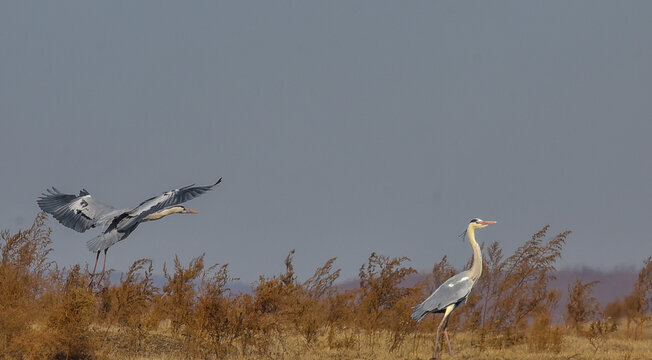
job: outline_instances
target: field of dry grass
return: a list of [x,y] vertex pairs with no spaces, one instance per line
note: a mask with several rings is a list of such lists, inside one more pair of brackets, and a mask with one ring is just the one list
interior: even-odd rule
[[[420,334],[413,336],[398,348],[390,352],[391,335],[386,333],[379,334],[372,340],[369,335],[350,332],[335,335],[337,344],[329,346],[328,335],[319,336],[315,343],[308,346],[300,336],[288,336],[277,334],[274,344],[264,353],[251,352],[243,354],[237,345],[228,353],[220,358],[233,360],[248,359],[295,359],[312,360],[329,359],[338,360],[357,359],[382,360],[399,359],[426,360],[431,358],[434,334]],[[652,328],[647,327],[641,340],[634,340],[627,336],[624,330],[613,333],[596,347],[585,337],[570,335],[563,336],[561,346],[558,352],[542,351],[532,351],[527,343],[515,345],[504,348],[488,347],[482,350],[477,343],[477,335],[470,332],[450,333],[455,356],[450,356],[445,349],[438,356],[442,359],[482,359],[547,360],[560,359],[649,360],[652,355]],[[108,343],[113,345],[102,347],[97,353],[98,358],[115,359],[169,360],[194,357],[182,349],[182,345],[173,346],[175,341],[172,336],[158,333],[158,350],[153,343],[148,354],[129,353],[117,346],[120,342],[119,336],[114,333],[115,338]]]
[[[406,265],[407,258],[371,254],[359,273],[359,288],[339,289],[335,285],[341,270],[333,268],[334,258],[317,268],[314,275],[302,282],[294,273],[292,250],[284,260],[285,271],[273,277],[262,276],[252,287],[252,294],[232,294],[227,287],[232,278],[226,264],[207,266],[202,255],[184,265],[178,260],[162,269],[166,282],[160,287],[153,285],[154,266],[149,258],[136,260],[118,283],[111,283],[108,276],[102,283],[90,285],[89,271],[78,264],[63,270],[50,260],[50,231],[45,225],[45,214],[40,214],[31,227],[13,234],[4,230],[0,235],[0,359],[353,359],[430,359],[440,316],[429,315],[419,324],[410,318],[411,309],[456,270],[443,257],[424,280],[413,286],[404,286],[404,279],[417,271]],[[593,282],[577,282],[569,289],[565,324],[552,323],[552,310],[559,300],[559,291],[547,287],[569,232],[549,236],[547,225],[509,256],[504,256],[498,242],[487,247],[483,275],[466,302],[450,319],[449,330],[456,359],[652,359],[652,258],[646,260],[631,293],[620,300],[602,307],[592,295]],[[443,348],[441,359],[451,358]]]

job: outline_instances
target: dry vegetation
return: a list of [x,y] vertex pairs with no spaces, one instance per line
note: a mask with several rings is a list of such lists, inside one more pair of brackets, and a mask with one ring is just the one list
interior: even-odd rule
[[[8,359],[167,359],[190,358],[215,359],[429,359],[439,316],[430,315],[419,324],[410,319],[411,309],[455,271],[445,257],[433,266],[433,271],[426,279],[413,287],[402,286],[406,277],[416,272],[405,257],[393,258],[372,253],[359,270],[359,288],[344,290],[335,287],[341,271],[333,268],[334,258],[317,268],[313,276],[302,282],[297,279],[293,266],[294,250],[285,258],[285,271],[277,276],[260,278],[252,287],[252,294],[231,293],[227,286],[233,279],[226,264],[207,266],[202,255],[183,265],[177,258],[172,267],[163,266],[165,282],[161,288],[153,284],[154,267],[150,259],[138,259],[116,285],[106,281],[88,289],[88,271],[77,265],[62,270],[49,260],[50,232],[44,225],[45,215],[39,214],[31,227],[14,234],[2,231],[0,245],[0,357]],[[591,294],[594,283],[577,282],[570,288],[565,324],[554,324],[552,310],[559,300],[559,292],[548,287],[569,232],[549,236],[547,225],[509,256],[504,256],[498,242],[486,247],[483,275],[469,299],[451,318],[449,326],[456,359],[652,359],[652,329],[649,322],[652,303],[652,257],[646,260],[630,295],[602,308]],[[443,351],[442,358],[451,358]]]

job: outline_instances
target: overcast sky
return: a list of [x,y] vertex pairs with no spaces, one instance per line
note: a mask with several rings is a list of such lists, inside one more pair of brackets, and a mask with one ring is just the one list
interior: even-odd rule
[[[223,176],[220,187],[186,204],[199,215],[177,215],[144,225],[108,252],[107,266],[124,271],[136,258],[151,257],[158,272],[178,254],[184,262],[205,252],[207,263],[230,263],[232,275],[248,282],[283,271],[282,259],[294,248],[297,273],[302,280],[332,256],[346,279],[353,278],[372,251],[391,256],[409,256],[412,267],[427,271],[445,254],[460,269],[472,253],[469,245],[456,237],[474,216],[499,223],[477,233],[478,241],[500,241],[507,255],[547,223],[552,233],[573,230],[558,266],[589,266],[606,270],[621,266],[639,266],[652,252],[650,226],[652,215],[652,2],[547,1],[543,2],[249,1],[218,2],[136,1],[1,1],[0,6],[0,227],[14,231],[29,225],[38,211],[35,198],[49,186],[74,194],[84,187],[96,198],[117,207],[130,207],[164,191],[193,183],[208,184]],[[61,267],[95,260],[84,245],[98,230],[80,234],[51,220],[54,258]]]

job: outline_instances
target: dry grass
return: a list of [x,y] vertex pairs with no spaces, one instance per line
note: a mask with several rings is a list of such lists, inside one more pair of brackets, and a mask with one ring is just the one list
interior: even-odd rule
[[[203,254],[184,265],[176,258],[171,267],[163,266],[166,282],[159,288],[152,283],[154,268],[150,259],[138,259],[116,285],[106,281],[89,289],[88,270],[75,265],[69,269],[60,269],[49,259],[50,231],[44,226],[45,214],[40,214],[31,227],[14,234],[4,231],[0,237],[0,359],[430,359],[439,316],[429,316],[418,324],[410,319],[411,308],[455,271],[443,257],[427,279],[413,287],[402,286],[406,277],[415,272],[407,263],[410,259],[372,254],[360,268],[360,288],[339,291],[334,285],[341,271],[333,268],[334,258],[317,268],[313,276],[302,283],[298,280],[293,267],[294,250],[284,259],[285,271],[273,277],[262,276],[252,286],[253,294],[231,294],[226,285],[233,280],[226,264],[205,265]],[[652,259],[647,259],[631,292],[623,301],[610,307],[609,314],[623,314],[619,324],[598,311],[599,305],[591,295],[591,284],[577,283],[569,298],[567,325],[552,324],[551,309],[560,296],[547,286],[569,231],[547,238],[547,225],[509,256],[504,257],[498,242],[487,249],[484,275],[468,302],[453,315],[449,328],[456,359],[652,359],[652,324],[649,320],[652,301]],[[440,349],[441,359],[451,358],[445,349]]]
[[[323,328],[322,335],[318,336],[311,346],[307,346],[305,341],[299,334],[285,337],[282,344],[277,340],[272,342],[266,354],[249,353],[244,355],[238,352],[227,354],[220,358],[233,360],[248,359],[298,359],[307,360],[330,359],[336,360],[357,359],[381,360],[398,359],[424,360],[431,359],[434,334],[420,334],[411,337],[391,353],[392,334],[388,332],[381,332],[375,335],[374,343],[372,344],[368,333],[343,332],[335,335],[345,345],[338,347],[329,347],[327,331]],[[605,343],[603,347],[596,352],[587,339],[573,335],[563,336],[560,352],[532,352],[526,343],[501,349],[491,348],[480,350],[477,346],[477,334],[469,332],[450,334],[454,353],[453,358],[445,351],[439,354],[441,359],[504,359],[535,360],[560,359],[649,360],[652,353],[652,328],[647,328],[643,340],[633,340],[626,335],[624,330],[613,334]],[[102,352],[103,358],[120,359],[167,360],[183,358],[190,358],[182,350],[170,345],[173,340],[172,336],[160,334],[162,342],[167,342],[166,350],[145,356],[123,352],[115,347],[112,351]],[[113,343],[120,343],[119,338],[115,338]]]

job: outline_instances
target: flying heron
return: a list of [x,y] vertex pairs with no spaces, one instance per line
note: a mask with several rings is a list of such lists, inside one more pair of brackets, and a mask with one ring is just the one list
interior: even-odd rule
[[448,320],[451,312],[466,300],[471,290],[482,273],[482,256],[480,248],[475,239],[475,230],[497,223],[494,221],[484,221],[475,217],[470,222],[466,230],[463,234],[467,235],[473,250],[473,261],[470,269],[459,273],[450,278],[442,284],[424,301],[413,309],[412,319],[419,321],[429,313],[445,313],[437,329],[435,345],[433,355],[434,360],[437,356],[437,348],[442,326],[448,346],[449,352],[452,356],[452,350],[447,331]]
[[197,211],[187,209],[179,204],[186,202],[210,190],[221,182],[222,178],[219,178],[216,183],[208,186],[195,186],[195,184],[172,190],[146,200],[136,207],[129,209],[117,209],[96,200],[83,188],[78,195],[60,193],[56,188],[49,189],[37,199],[38,206],[45,212],[50,214],[63,225],[80,232],[99,226],[105,227],[101,234],[86,242],[89,251],[97,253],[90,284],[92,284],[100,254],[104,250],[104,258],[102,270],[98,283],[103,278],[106,264],[106,254],[109,247],[126,238],[134,231],[141,222],[157,220],[171,214],[179,213],[196,215]]

